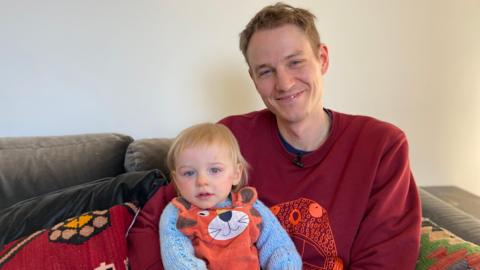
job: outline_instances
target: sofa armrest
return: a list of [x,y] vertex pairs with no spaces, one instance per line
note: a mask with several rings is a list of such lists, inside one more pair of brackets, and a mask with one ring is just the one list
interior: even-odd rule
[[465,212],[443,201],[422,188],[419,188],[419,192],[422,204],[423,217],[428,218],[440,226],[446,229],[467,241],[480,245],[480,220]]
[[166,159],[169,149],[174,139],[166,138],[149,138],[147,139],[140,139],[136,140],[128,146],[125,158],[125,163],[124,165],[127,172],[157,169],[161,170],[167,177],[169,173],[166,163]]

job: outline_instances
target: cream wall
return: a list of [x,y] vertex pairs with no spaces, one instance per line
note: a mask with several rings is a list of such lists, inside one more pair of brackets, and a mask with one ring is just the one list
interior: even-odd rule
[[[248,78],[247,70],[237,46],[238,33],[255,12],[270,1],[201,1],[53,0],[0,0],[0,136],[51,135],[114,131],[129,134],[136,138],[155,137],[172,137],[181,129],[201,121],[216,121],[224,116],[264,108]],[[308,8],[317,14],[319,27],[323,40],[330,46],[331,66],[326,78],[325,105],[336,110],[357,114],[368,114],[394,123],[406,132],[410,142],[412,167],[418,183],[422,185],[457,185],[480,195],[480,47],[480,0],[408,0],[324,1],[285,1]]]

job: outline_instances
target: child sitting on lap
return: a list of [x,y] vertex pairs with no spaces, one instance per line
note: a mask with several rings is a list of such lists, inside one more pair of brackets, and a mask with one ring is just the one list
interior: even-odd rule
[[167,161],[173,182],[179,194],[162,212],[159,229],[162,260],[165,269],[261,269],[302,269],[302,261],[293,243],[286,232],[268,208],[258,200],[256,190],[252,187],[245,186],[247,181],[247,164],[242,156],[237,142],[230,130],[221,124],[206,123],[193,126],[181,132],[173,143],[168,154]]

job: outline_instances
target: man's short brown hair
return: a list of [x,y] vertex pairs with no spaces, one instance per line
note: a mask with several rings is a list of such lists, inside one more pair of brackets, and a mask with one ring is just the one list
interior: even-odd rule
[[291,24],[296,26],[303,30],[309,39],[312,47],[315,50],[320,44],[320,37],[314,22],[316,18],[311,12],[305,9],[292,7],[292,6],[280,2],[273,5],[266,6],[255,15],[240,34],[240,48],[248,64],[247,51],[250,40],[254,33],[260,30],[267,29],[272,29],[287,24]]

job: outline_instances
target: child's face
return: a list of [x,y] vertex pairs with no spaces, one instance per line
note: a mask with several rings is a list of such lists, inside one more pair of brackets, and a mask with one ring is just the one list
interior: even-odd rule
[[240,164],[233,164],[230,153],[225,146],[214,144],[212,145],[202,146],[187,148],[179,153],[175,165],[175,169],[172,173],[173,178],[177,188],[183,198],[200,208],[204,209],[211,208],[226,199],[231,191],[233,185],[237,185],[241,180],[242,169]]

